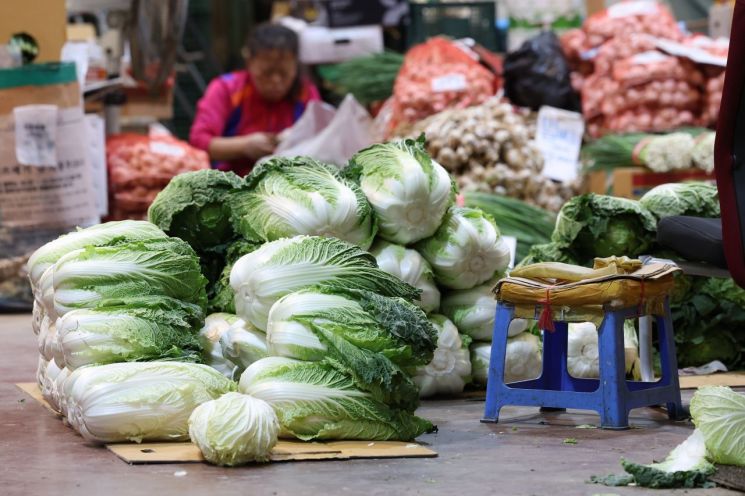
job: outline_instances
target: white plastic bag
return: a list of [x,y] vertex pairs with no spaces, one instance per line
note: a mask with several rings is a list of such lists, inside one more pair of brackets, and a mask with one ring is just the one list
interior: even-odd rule
[[[372,119],[365,108],[359,104],[352,95],[347,95],[341,104],[325,127],[319,127],[323,120],[326,111],[315,105],[309,105],[303,116],[293,127],[289,129],[275,152],[275,156],[293,157],[302,155],[312,157],[320,161],[331,163],[342,166],[359,150],[372,144],[374,140],[371,133]],[[310,115],[304,123],[305,115],[310,111]]]

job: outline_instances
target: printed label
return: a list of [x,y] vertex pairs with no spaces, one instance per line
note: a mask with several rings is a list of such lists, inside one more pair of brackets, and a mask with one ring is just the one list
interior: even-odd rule
[[539,110],[537,123],[536,142],[543,155],[544,161],[543,174],[551,179],[568,182],[577,178],[579,171],[579,155],[584,129],[584,120],[581,114],[551,107],[545,106]]

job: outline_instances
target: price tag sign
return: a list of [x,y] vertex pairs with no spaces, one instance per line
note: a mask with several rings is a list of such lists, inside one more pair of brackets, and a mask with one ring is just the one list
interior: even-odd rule
[[15,149],[17,162],[22,165],[33,166],[57,166],[57,133],[58,107],[54,105],[26,105],[13,108],[15,124]]
[[459,73],[451,73],[453,74],[448,74],[435,78],[431,82],[431,87],[434,92],[459,91],[464,91],[467,87],[467,82],[465,76]]
[[581,114],[551,107],[544,106],[539,111],[537,124],[536,141],[537,145],[541,151],[544,159],[544,165],[543,174],[547,177],[559,181],[568,182],[577,178],[579,171],[579,156],[584,130],[584,120]]
[[150,144],[150,150],[152,153],[169,156],[170,157],[179,158],[185,155],[185,151],[182,147],[172,144],[160,141],[152,141]]

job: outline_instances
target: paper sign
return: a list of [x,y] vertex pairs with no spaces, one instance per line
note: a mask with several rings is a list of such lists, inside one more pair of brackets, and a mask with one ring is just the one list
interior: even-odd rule
[[658,38],[655,43],[658,48],[671,55],[687,58],[696,63],[712,65],[722,67],[726,67],[727,60],[727,56],[718,56],[698,47],[685,45],[674,41]]
[[13,108],[15,123],[15,143],[16,159],[19,164],[30,166],[57,166],[57,129],[58,107],[54,105],[26,105]]
[[670,59],[670,57],[663,54],[657,51],[648,51],[633,56],[631,59],[632,63],[641,65],[662,62]]
[[185,150],[182,147],[160,141],[152,141],[150,144],[150,151],[153,153],[177,158],[181,157],[185,154]]
[[516,253],[517,243],[517,239],[512,236],[501,236],[507,245],[510,251],[510,259],[509,268],[513,268],[515,265]]
[[5,228],[34,228],[63,226],[90,225],[99,221],[92,184],[86,141],[86,131],[83,112],[79,106],[59,110],[56,125],[56,162],[53,167],[38,167],[19,163],[13,152],[15,142],[15,120],[12,115],[0,116],[0,221]]
[[436,92],[457,91],[464,91],[467,87],[467,82],[465,76],[459,73],[453,73],[434,78],[431,82],[432,91]]
[[544,160],[543,174],[551,179],[568,182],[577,178],[579,170],[579,155],[584,129],[584,120],[581,114],[551,107],[544,106],[540,110],[538,115],[536,139],[537,146],[541,150]]

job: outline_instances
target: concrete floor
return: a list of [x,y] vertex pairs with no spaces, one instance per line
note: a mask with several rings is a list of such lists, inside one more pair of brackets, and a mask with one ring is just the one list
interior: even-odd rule
[[[632,421],[636,429],[620,432],[575,428],[579,425],[598,423],[596,414],[574,412],[541,416],[533,408],[504,408],[501,424],[482,424],[478,422],[483,410],[483,400],[426,401],[418,413],[439,425],[439,433],[419,438],[438,452],[439,458],[300,462],[283,463],[227,469],[201,464],[127,465],[105,449],[85,444],[82,439],[14,386],[15,382],[33,382],[37,359],[35,339],[30,329],[30,315],[0,316],[0,495],[99,495],[242,494],[298,495],[327,494],[520,495],[586,495],[681,494],[714,496],[737,494],[720,488],[709,490],[649,491],[638,488],[609,488],[585,483],[592,474],[620,473],[620,457],[647,463],[662,458],[691,432],[690,424],[668,422],[663,414],[651,409],[635,410]],[[565,438],[576,438],[577,445],[564,444]]]

